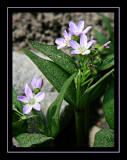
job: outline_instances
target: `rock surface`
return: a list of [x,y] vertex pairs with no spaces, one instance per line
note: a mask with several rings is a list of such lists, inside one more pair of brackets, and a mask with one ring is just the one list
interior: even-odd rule
[[[41,90],[41,91],[46,93],[44,100],[41,103],[42,110],[45,116],[47,111],[47,110],[50,105],[56,98],[58,94],[58,93],[55,89],[45,77],[31,60],[24,54],[19,53],[15,51],[13,53],[13,86],[15,89],[17,94],[20,95],[24,95],[24,88],[26,83],[28,83],[32,90],[32,86],[31,88],[30,83],[31,81],[34,77],[39,78],[41,77],[43,80],[43,86]],[[46,59],[48,59],[47,57],[40,53],[37,53],[37,55]],[[64,107],[64,106],[68,104],[67,102],[63,101],[63,103],[61,109],[61,111]]]

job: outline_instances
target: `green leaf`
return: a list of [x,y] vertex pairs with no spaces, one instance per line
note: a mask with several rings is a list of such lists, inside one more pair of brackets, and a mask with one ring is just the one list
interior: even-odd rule
[[[70,77],[70,74],[65,71],[56,64],[55,63],[48,60],[46,60],[42,58],[27,50],[22,50],[34,63],[38,68],[45,76],[49,81],[55,88],[59,93],[61,89],[61,88],[66,80]],[[65,96],[65,100],[72,105],[75,106],[75,96],[76,90],[74,82],[72,82]]]
[[[96,30],[94,30],[95,35],[97,40],[97,44],[98,43],[102,45],[109,41],[104,34],[101,33]],[[114,45],[112,41],[108,46],[111,48],[107,49],[112,53],[114,53]]]
[[101,33],[96,30],[94,30],[95,35],[98,43],[102,45],[106,43],[107,41],[108,43],[108,40],[105,36],[105,35]]
[[19,142],[21,148],[22,147],[33,147],[35,145],[39,145],[47,141],[52,140],[54,139],[51,137],[47,137],[41,134],[37,134],[33,133],[29,134],[28,133],[24,133],[22,134],[21,134],[14,138]]
[[114,147],[114,131],[110,129],[104,129],[100,130],[99,132],[97,132],[95,136],[94,147]]
[[18,121],[19,119],[19,117],[13,109],[12,114],[12,122]]
[[82,107],[86,105],[87,104],[88,104],[94,100],[101,95],[104,91],[107,85],[108,81],[110,77],[109,77],[114,71],[114,69],[113,69],[106,74],[94,84],[86,90],[82,96],[81,97],[78,105],[78,109],[82,109]]
[[47,112],[47,123],[49,136],[54,137],[59,133],[60,126],[59,125],[59,115],[62,102],[67,91],[69,86],[74,78],[76,74],[74,74],[70,77],[68,78],[70,79],[66,80],[66,81],[63,85],[61,89],[60,93],[56,99],[50,106]]
[[76,64],[72,58],[61,50],[58,50],[56,46],[52,45],[45,45],[37,42],[31,41],[30,42],[30,43],[33,47],[47,56],[57,64],[63,69],[69,73],[72,74],[76,72],[78,68]]
[[105,70],[113,66],[114,64],[114,54],[110,54],[105,56],[102,58],[102,64],[99,65],[98,70]]
[[103,14],[99,13],[99,14],[102,18],[106,26],[106,27],[108,30],[109,31],[111,40],[113,40],[112,37],[113,39],[113,34],[110,20],[105,16]]
[[16,109],[17,107],[22,114],[23,112],[23,107],[22,103],[18,100],[17,99],[17,95],[15,89],[13,88],[12,94],[13,98],[13,102],[12,102],[16,107]]
[[112,76],[111,81],[109,85],[109,87],[104,96],[103,104],[104,112],[105,117],[108,124],[110,128],[114,130],[114,79]]
[[27,122],[25,121],[24,121],[20,120],[22,121],[17,121],[12,123],[12,133],[13,137],[14,137],[22,133],[25,133],[28,126]]

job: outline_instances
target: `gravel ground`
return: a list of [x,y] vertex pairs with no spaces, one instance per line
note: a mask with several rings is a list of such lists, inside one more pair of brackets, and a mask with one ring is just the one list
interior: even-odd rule
[[[85,20],[85,28],[90,25],[94,27],[89,31],[88,35],[88,41],[91,37],[92,35],[95,40],[94,29],[95,29],[109,37],[109,35],[105,25],[103,22],[101,17],[96,13],[92,12],[87,12],[89,13],[83,12],[63,13],[61,12],[57,13],[53,12],[31,13],[23,13],[17,12],[19,13],[13,13],[12,22],[12,29],[13,51],[13,85],[18,95],[23,95],[24,93],[24,89],[25,83],[29,83],[29,85],[33,77],[37,78],[42,77],[44,81],[44,83],[43,87],[41,91],[42,91],[46,93],[45,99],[43,100],[41,104],[44,115],[46,115],[47,110],[49,106],[56,98],[58,94],[54,87],[52,86],[44,76],[37,68],[29,58],[21,52],[21,49],[26,49],[30,50],[32,49],[30,45],[29,44],[29,40],[41,42],[41,43],[50,45],[54,45],[55,39],[58,38],[63,37],[63,32],[65,28],[68,32],[68,27],[69,21],[74,21],[77,25],[80,20]],[[93,144],[95,133],[102,128],[108,128],[108,126],[105,121],[104,116],[103,110],[101,107],[97,112],[100,117],[100,121],[91,128],[90,137],[90,146],[94,145]],[[114,13],[109,12],[111,13],[102,13],[110,19],[112,27],[113,25],[114,27]],[[44,58],[48,58],[46,56],[42,54],[35,51],[37,55],[38,55]],[[61,112],[67,104],[64,100],[61,108]],[[67,48],[63,49],[66,53],[69,53]]]
[[[68,30],[68,27],[69,21],[74,21],[77,25],[80,20],[85,20],[85,27],[90,26],[94,27],[87,33],[88,37],[89,37],[93,36],[95,39],[94,34],[94,29],[96,29],[102,33],[103,33],[108,37],[109,35],[104,23],[103,24],[102,19],[97,13],[93,12],[87,12],[89,13],[83,12],[76,12],[64,13],[58,12],[60,13],[50,12],[44,12],[42,13],[13,13],[12,24],[12,28],[13,50],[20,50],[24,48],[26,49],[30,49],[29,43],[29,39],[30,40],[41,42],[44,44],[55,44],[54,42],[56,38],[64,36],[63,35],[64,28]],[[111,20],[111,25],[114,26],[114,13],[110,12],[111,13],[102,13],[106,16]]]

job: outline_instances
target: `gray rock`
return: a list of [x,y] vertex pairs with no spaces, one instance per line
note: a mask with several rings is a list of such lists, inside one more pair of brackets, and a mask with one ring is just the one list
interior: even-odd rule
[[[25,54],[19,53],[14,51],[13,54],[13,85],[15,89],[17,94],[20,95],[24,95],[24,88],[26,83],[28,83],[30,87],[31,86],[30,83],[33,78],[34,77],[39,78],[40,76],[43,80],[43,86],[41,90],[41,91],[46,93],[44,100],[41,103],[42,110],[44,115],[46,115],[47,110],[51,103],[55,100],[58,95],[58,92],[56,90],[45,77],[36,66]],[[37,55],[46,59],[50,59],[40,53],[36,53]],[[68,103],[64,101],[61,108],[61,112],[64,108]]]

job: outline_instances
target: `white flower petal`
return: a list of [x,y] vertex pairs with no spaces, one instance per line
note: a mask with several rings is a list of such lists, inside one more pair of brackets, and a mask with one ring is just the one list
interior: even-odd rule
[[91,53],[90,52],[90,50],[86,50],[86,51],[81,54],[84,55]]
[[76,41],[72,40],[69,41],[70,46],[74,49],[78,49],[80,46]]
[[29,99],[33,98],[33,94],[31,89],[30,88],[26,82],[25,89],[25,93],[28,99]]
[[24,96],[18,96],[17,99],[22,102],[27,103],[28,103],[28,101],[26,97]]
[[32,106],[35,110],[40,111],[41,107],[39,103],[36,103],[33,105]]
[[35,102],[39,102],[43,100],[45,96],[45,93],[44,92],[41,92],[37,93],[34,97],[34,99],[37,101]]
[[86,46],[87,49],[91,47],[92,44],[96,42],[95,40],[90,40],[87,44],[87,48]]
[[60,49],[66,46],[66,44],[64,43],[62,44],[57,46],[57,49]]
[[64,30],[64,37],[67,41],[69,38],[69,36],[66,30]]
[[55,41],[55,42],[57,45],[61,45],[61,44],[65,43],[65,39],[63,38],[57,38]]
[[32,106],[28,105],[30,104],[25,104],[27,105],[24,105],[23,110],[23,114],[27,114],[30,113],[31,109],[32,111]]
[[69,22],[69,28],[70,32],[74,35],[78,32],[78,28],[74,22]]
[[72,36],[72,34],[73,33],[69,32],[69,40],[71,40]]
[[83,32],[85,35],[92,27],[92,26],[88,26]]
[[80,22],[79,20],[78,27],[78,31],[81,33],[83,31],[84,25],[84,21],[82,19]]
[[80,38],[80,46],[83,47],[83,46],[86,47],[87,45],[87,36],[84,34],[82,34]]
[[31,82],[31,85],[33,89],[36,88],[37,79],[35,78],[33,78]]
[[80,54],[80,51],[78,50],[74,50],[70,52],[72,53],[70,54]]
[[43,79],[41,78],[39,78],[36,83],[36,88],[37,88],[41,89],[43,85]]

